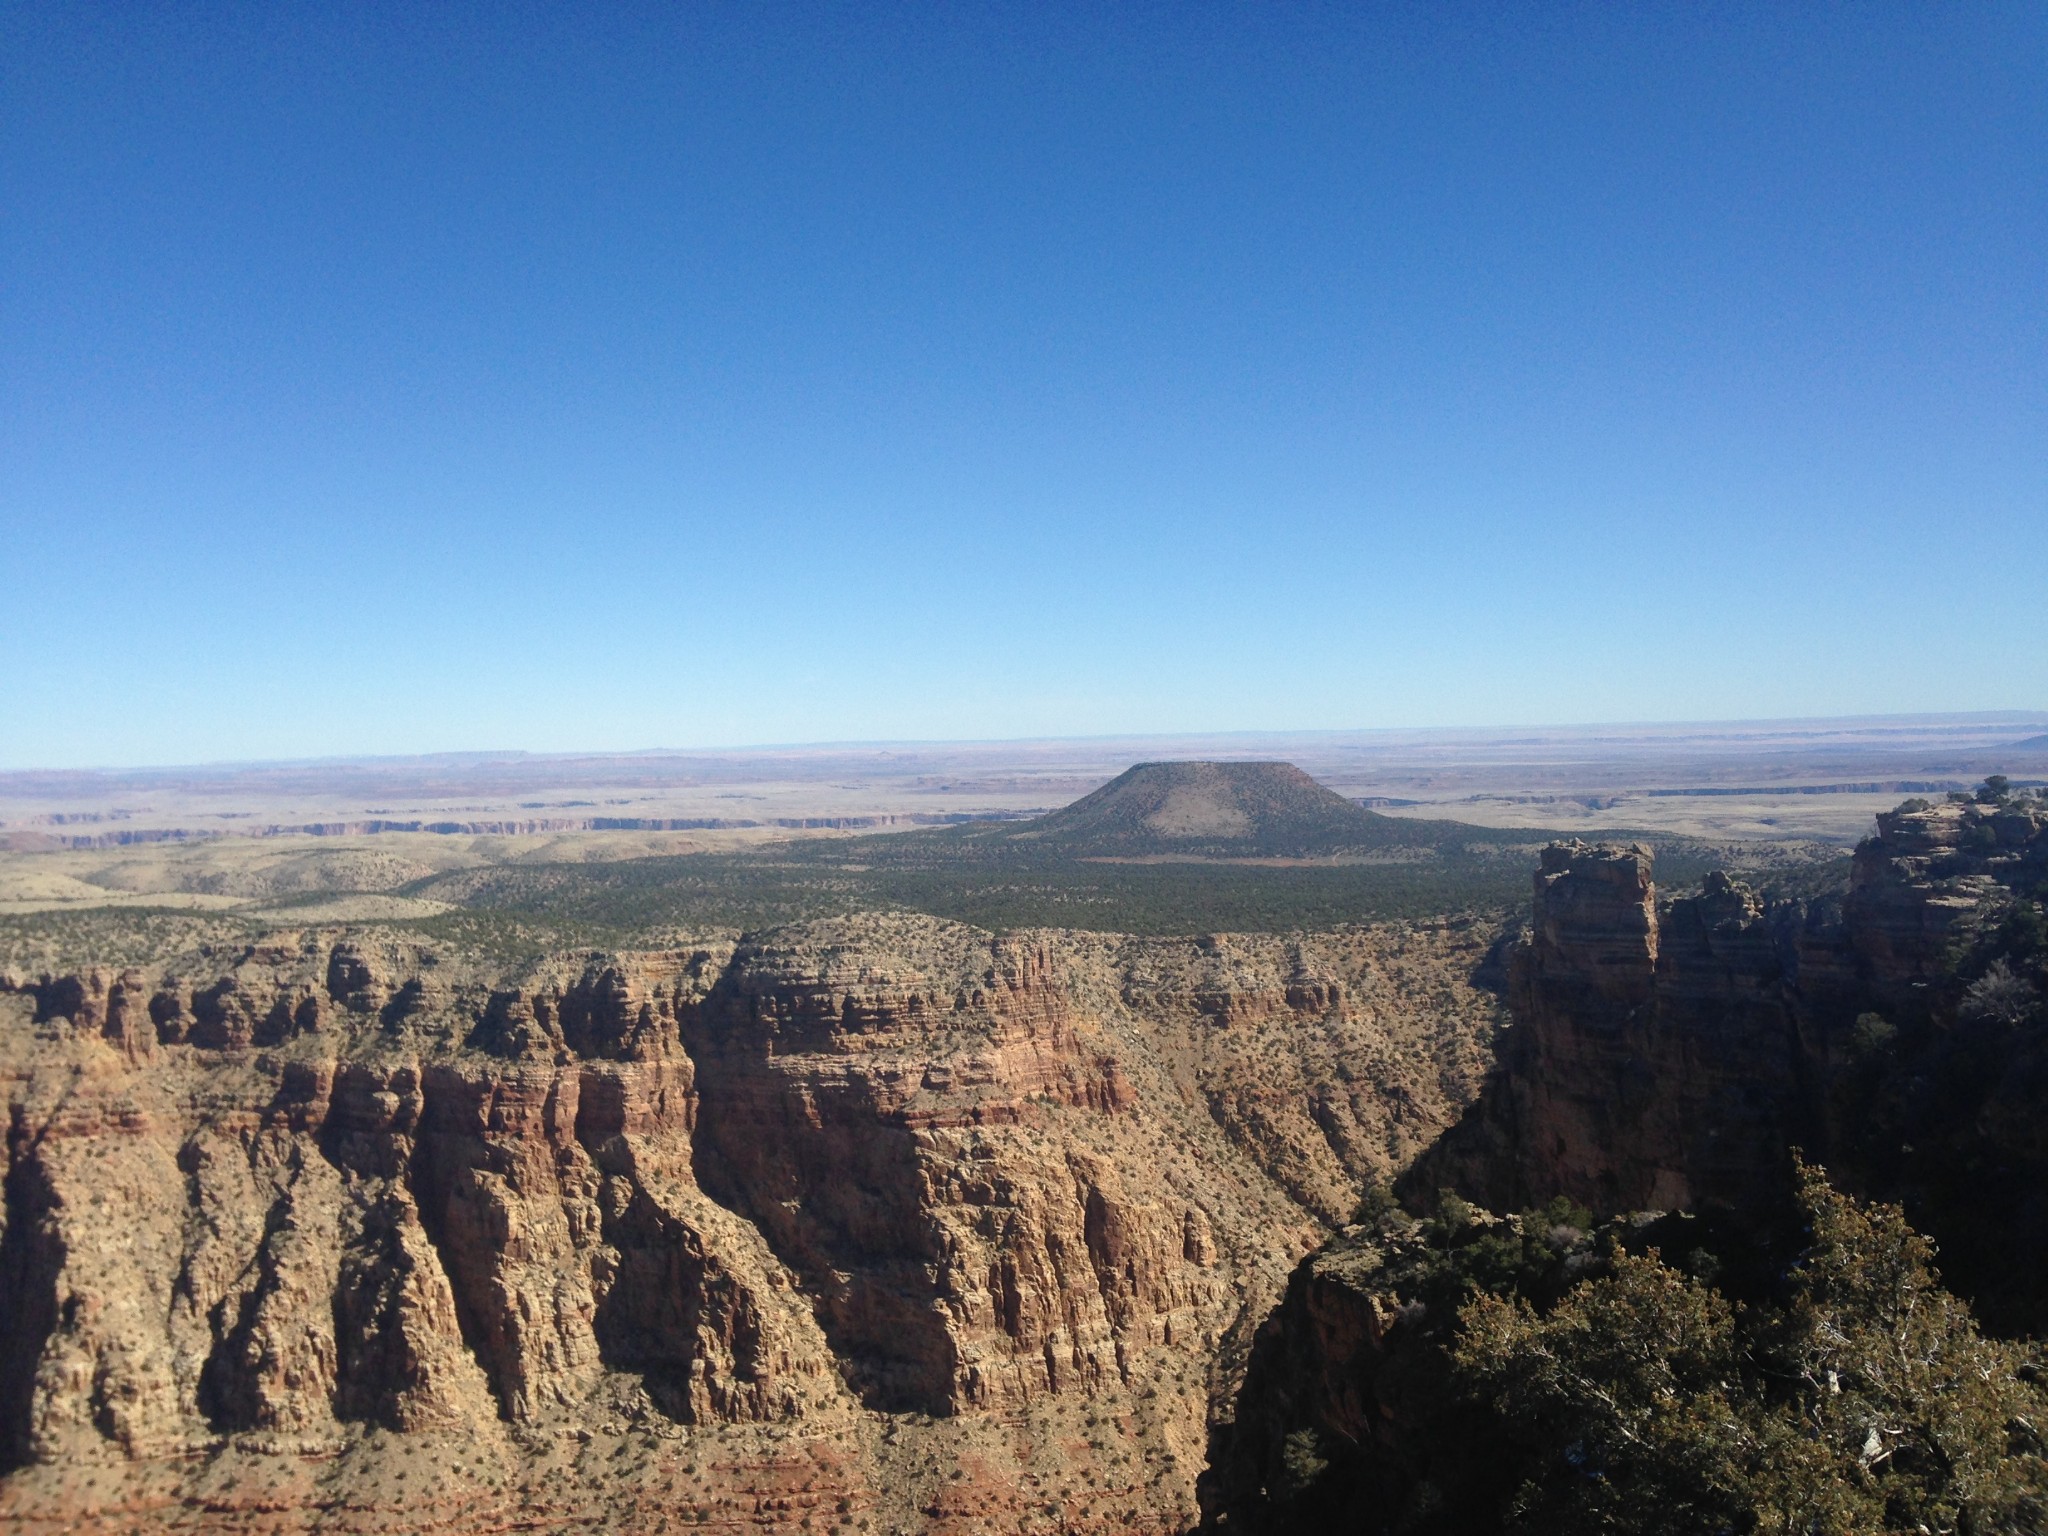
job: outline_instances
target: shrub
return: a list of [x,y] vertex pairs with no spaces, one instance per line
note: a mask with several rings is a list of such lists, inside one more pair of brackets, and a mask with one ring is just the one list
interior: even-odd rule
[[2048,1514],[2048,1468],[2038,1427],[2048,1423],[2048,1397],[2027,1379],[2024,1359],[2010,1346],[1981,1337],[1966,1305],[1940,1287],[1929,1245],[1893,1206],[1862,1206],[1832,1191],[1818,1171],[1802,1169],[1800,1188],[1810,1236],[1779,1299],[1739,1312],[1715,1290],[1665,1264],[1657,1253],[1615,1253],[1607,1273],[1573,1288],[1545,1315],[1522,1300],[1481,1294],[1465,1309],[1453,1356],[1460,1392],[1492,1413],[1518,1469],[1505,1529],[1629,1533],[1797,1532],[1833,1536],[1878,1530],[2037,1531]]

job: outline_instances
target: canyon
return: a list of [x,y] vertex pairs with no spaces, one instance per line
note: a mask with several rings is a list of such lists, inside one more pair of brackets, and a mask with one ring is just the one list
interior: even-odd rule
[[775,1526],[859,1530],[1174,1530],[1190,1525],[1207,1433],[1290,1266],[1455,1118],[1482,1079],[1500,1006],[1475,979],[1496,939],[1491,924],[1460,918],[1309,933],[1144,940],[1048,931],[1003,934],[901,912],[837,918],[632,951],[549,955],[519,970],[387,927],[279,930],[244,945],[203,944],[139,967],[17,971],[0,978],[0,1067],[8,1113],[0,1308],[0,1516],[11,1530],[631,1530]]
[[[562,947],[561,904],[609,880],[657,891],[687,864],[502,866],[415,885],[450,916],[390,923],[146,911],[112,924],[17,918],[0,973],[0,1075],[8,1113],[0,1253],[0,1519],[20,1531],[648,1531],[713,1528],[968,1532],[1295,1530],[1304,1470],[1341,1462],[1391,1510],[1416,1494],[1417,1426],[1404,1419],[1424,1273],[1458,1245],[1592,1241],[1574,1222],[1694,1239],[1784,1198],[1797,1146],[1849,1190],[1899,1201],[1940,1239],[1944,1271],[1996,1328],[2026,1333],[2048,1315],[2048,1170],[2029,1111],[2048,1072],[2037,1012],[2039,897],[2048,875],[2048,802],[2003,792],[1887,811],[1840,883],[1822,865],[1768,895],[1724,871],[1660,897],[1647,844],[1539,843],[1528,917],[1480,908],[1425,917],[1184,935],[973,924],[903,907],[695,928],[652,906],[631,943]],[[985,888],[1126,860],[1196,884],[1293,879],[1300,861],[1361,848],[1399,872],[1450,830],[1377,818],[1282,764],[1145,765],[1044,824],[919,834]],[[797,849],[761,863],[814,881],[838,866]],[[928,859],[923,844],[875,839],[869,861]]]

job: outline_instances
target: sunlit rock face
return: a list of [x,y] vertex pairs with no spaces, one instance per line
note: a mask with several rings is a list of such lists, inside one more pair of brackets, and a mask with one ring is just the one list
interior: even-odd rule
[[1001,938],[918,916],[853,917],[654,951],[548,958],[515,975],[373,932],[311,931],[160,967],[0,979],[0,1076],[8,1112],[0,1290],[0,1508],[11,1529],[300,1528],[313,1516],[359,1530],[656,1529],[679,1523],[900,1525],[939,1530],[1180,1529],[1190,1521],[1207,1422],[1287,1270],[1358,1197],[1451,1122],[1475,1089],[1498,1009],[1470,980],[1493,938],[1486,926],[1438,922],[1326,935],[1155,940],[1040,933]]

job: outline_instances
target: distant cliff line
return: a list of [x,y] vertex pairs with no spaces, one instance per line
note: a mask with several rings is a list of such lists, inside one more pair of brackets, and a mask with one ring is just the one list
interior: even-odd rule
[[164,843],[201,842],[233,837],[356,837],[392,833],[425,833],[441,835],[514,836],[591,831],[642,831],[647,832],[762,829],[813,830],[858,830],[1030,819],[1044,813],[1040,810],[965,813],[910,813],[757,819],[632,817],[503,818],[474,820],[360,819],[228,828],[131,828],[91,834],[59,833],[30,828],[0,833],[0,845],[20,851],[109,848]]

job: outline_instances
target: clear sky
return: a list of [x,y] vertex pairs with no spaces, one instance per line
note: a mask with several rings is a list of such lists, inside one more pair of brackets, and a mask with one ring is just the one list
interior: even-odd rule
[[1706,718],[2043,706],[2048,693],[2048,6],[2018,5],[1012,5],[5,4],[0,29],[0,767],[488,748],[598,749],[860,739]]

